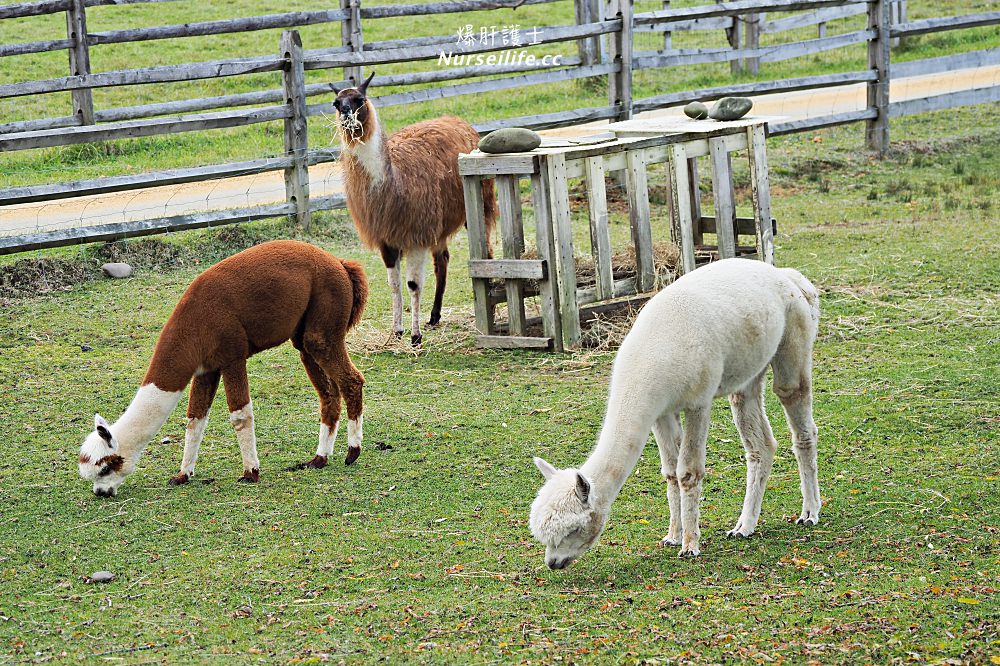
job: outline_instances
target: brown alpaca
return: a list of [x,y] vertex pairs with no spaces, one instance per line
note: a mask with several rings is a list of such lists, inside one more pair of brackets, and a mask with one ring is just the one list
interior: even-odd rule
[[[402,282],[400,268],[402,255],[407,257],[406,275],[412,315],[411,344],[420,345],[419,308],[427,252],[434,256],[435,294],[428,326],[439,323],[449,261],[448,240],[466,224],[463,184],[458,172],[457,155],[475,150],[480,139],[476,131],[464,120],[448,116],[409,125],[387,138],[380,124],[374,107],[365,95],[374,72],[359,87],[340,90],[334,103],[339,115],[338,129],[343,148],[341,159],[346,187],[348,208],[361,239],[368,247],[379,250],[386,266],[393,299],[393,334],[402,336]],[[487,238],[491,235],[496,215],[493,181],[483,181]]]
[[341,260],[312,245],[296,241],[273,241],[247,249],[212,266],[191,283],[163,328],[141,387],[123,415],[114,425],[95,415],[95,431],[86,438],[79,457],[80,476],[93,481],[96,496],[113,496],[180,399],[185,386],[191,381],[183,459],[180,472],[169,481],[173,485],[186,483],[192,478],[210,407],[221,379],[224,383],[231,421],[236,430],[245,469],[241,481],[256,482],[259,478],[259,465],[245,359],[291,339],[320,398],[321,422],[319,444],[315,457],[301,467],[324,467],[333,449],[343,396],[348,412],[348,465],[359,456],[362,438],[362,387],[364,380],[349,358],[345,342],[345,333],[359,321],[367,299],[368,283],[362,268],[357,262]]

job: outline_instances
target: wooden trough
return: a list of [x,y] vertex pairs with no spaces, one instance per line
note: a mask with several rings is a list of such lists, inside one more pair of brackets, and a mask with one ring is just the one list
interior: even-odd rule
[[[648,165],[668,162],[672,242],[680,248],[680,273],[695,269],[699,257],[754,256],[773,263],[773,222],[771,218],[765,146],[766,119],[752,118],[723,122],[669,118],[650,121],[629,121],[611,124],[606,134],[551,142],[531,152],[494,155],[477,152],[459,157],[459,169],[463,178],[470,245],[470,264],[479,346],[563,351],[580,345],[582,319],[613,306],[619,300],[648,294],[655,289],[654,248],[650,216]],[[623,171],[635,268],[631,275],[616,277],[613,268],[605,173]],[[583,178],[587,186],[594,285],[578,286],[570,210],[569,179]],[[731,168],[731,152],[748,151],[751,172],[754,218],[737,218]],[[499,201],[498,223],[503,255],[488,259],[480,180],[494,177]],[[519,181],[530,178],[538,257],[526,258]],[[701,216],[698,192],[698,160],[708,156],[712,166],[715,216]],[[524,300],[538,295],[543,335],[529,335]],[[507,302],[507,324],[496,321],[496,305]],[[704,245],[704,234],[717,234],[717,246]],[[495,287],[497,279],[503,280],[502,292]],[[740,236],[750,237],[741,245]]]

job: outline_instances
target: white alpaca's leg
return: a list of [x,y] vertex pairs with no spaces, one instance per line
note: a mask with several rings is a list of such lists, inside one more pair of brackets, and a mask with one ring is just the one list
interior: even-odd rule
[[188,420],[185,432],[185,444],[180,473],[169,480],[170,485],[178,485],[186,483],[194,474],[200,446],[207,423],[208,415],[212,403],[220,380],[220,374],[217,370],[194,376],[192,381],[187,412]]
[[658,446],[661,463],[661,473],[667,485],[669,512],[669,524],[668,533],[662,540],[663,545],[680,545],[682,535],[680,490],[677,474],[677,466],[682,430],[679,419],[677,414],[664,414],[653,424],[653,432]]
[[818,525],[821,504],[818,480],[817,449],[817,430],[812,413],[811,372],[812,338],[807,333],[798,338],[786,334],[786,342],[773,360],[774,383],[773,387],[781,402],[792,434],[793,448],[799,468],[802,508],[797,522],[801,524]]
[[415,248],[408,253],[406,259],[406,269],[407,285],[410,295],[411,319],[411,343],[415,346],[422,342],[422,336],[420,332],[420,299],[423,287],[425,274],[425,264],[429,252],[423,248]]
[[699,504],[702,480],[705,470],[706,445],[710,416],[710,408],[699,408],[686,410],[683,436],[678,458],[677,473],[680,490],[681,517],[683,531],[680,557],[695,557],[700,554],[699,545],[700,534],[699,523]]
[[775,456],[777,445],[764,408],[763,388],[766,373],[763,373],[749,383],[743,391],[729,396],[733,418],[745,449],[747,470],[745,496],[741,514],[734,528],[728,532],[728,536],[748,537],[755,531],[760,515],[762,500]]

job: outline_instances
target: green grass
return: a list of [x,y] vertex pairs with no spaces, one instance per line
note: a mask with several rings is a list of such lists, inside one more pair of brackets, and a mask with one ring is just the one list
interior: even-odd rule
[[[267,123],[247,127],[111,142],[85,147],[58,147],[0,155],[0,186],[17,186],[252,159],[283,154],[281,124]],[[474,122],[607,105],[606,78],[598,77],[384,108],[379,112],[388,130],[444,113],[456,114]],[[91,50],[93,72],[271,54],[278,50],[279,30],[124,44],[96,45]],[[764,80],[862,70],[867,66],[863,44],[784,62],[762,64],[760,76],[732,76],[727,63],[637,71],[634,78],[634,99],[754,79]],[[462,26],[521,25],[522,35],[535,26],[573,24],[573,4],[567,0],[550,4],[524,6],[519,9],[365,21],[364,38],[367,43],[414,36],[456,34]],[[94,91],[95,108],[100,109],[281,88],[278,74],[266,74],[170,84],[119,87]],[[215,4],[189,1],[88,8],[88,27],[91,32],[227,18],[233,11]],[[915,37],[893,51],[893,60],[922,58],[1000,46],[1000,26]],[[0,74],[0,84],[68,75],[64,51],[5,58]],[[5,122],[67,115],[70,111],[70,94],[62,93],[0,100],[0,118]],[[0,21],[0,44],[65,37],[65,25],[61,14]],[[983,12],[983,0],[952,0],[944,10],[938,2],[910,0],[910,19]],[[248,16],[286,11],[328,9],[329,5],[312,0],[296,0],[278,7],[258,0],[240,2],[239,15]],[[340,45],[339,23],[300,28],[305,48],[314,49]],[[675,48],[724,47],[722,32],[689,31],[673,35]],[[337,138],[327,122],[316,118],[310,125],[310,147],[334,146]],[[438,68],[436,62],[391,64],[373,68],[380,75]],[[816,37],[815,28],[763,36],[762,45]],[[861,16],[829,23],[829,35],[863,29],[866,20]],[[308,84],[340,80],[342,69],[307,71]],[[564,43],[533,48],[535,53],[576,55],[576,45]],[[653,38],[647,33],[636,33],[638,48],[652,48]],[[702,0],[687,0],[671,5],[681,7],[703,4]],[[637,8],[644,12],[661,5],[648,1]],[[373,88],[377,95],[403,90],[398,88]],[[330,101],[331,97],[312,97],[310,103]]]
[[[289,345],[253,357],[250,372],[262,465],[260,485],[236,484],[241,462],[224,407],[215,406],[195,483],[178,489],[164,485],[179,466],[184,424],[180,408],[168,423],[115,500],[97,499],[76,473],[76,453],[96,410],[114,419],[131,399],[162,323],[187,284],[204,266],[252,241],[288,235],[281,222],[173,236],[166,252],[156,242],[131,242],[125,254],[139,269],[128,281],[89,280],[47,295],[6,300],[0,312],[0,565],[0,663],[307,663],[322,661],[411,663],[996,663],[999,659],[1000,426],[996,382],[1000,280],[1000,131],[981,120],[997,113],[995,106],[923,116],[885,162],[875,162],[859,150],[856,127],[770,140],[778,262],[800,268],[822,291],[823,318],[815,358],[815,412],[820,431],[821,524],[810,529],[794,525],[799,483],[779,405],[770,395],[767,406],[782,445],[768,489],[759,533],[747,542],[724,539],[742,503],[742,450],[724,400],[715,406],[702,508],[702,557],[683,561],[657,543],[666,530],[667,505],[654,445],[648,448],[617,501],[601,544],[566,571],[548,572],[525,521],[541,478],[530,462],[533,454],[565,467],[584,460],[600,426],[613,353],[589,350],[563,355],[474,349],[465,235],[456,239],[443,329],[429,332],[421,355],[379,346],[390,319],[388,292],[378,258],[360,248],[342,216],[326,216],[310,241],[366,264],[373,291],[362,329],[351,339],[352,357],[367,378],[365,450],[356,465],[290,473],[284,468],[310,458],[315,447],[317,401]],[[93,267],[105,257],[89,247],[45,253]],[[116,573],[112,583],[88,586],[84,579],[98,569]],[[951,127],[979,127],[975,137],[935,138]],[[28,266],[6,259],[4,271]]]

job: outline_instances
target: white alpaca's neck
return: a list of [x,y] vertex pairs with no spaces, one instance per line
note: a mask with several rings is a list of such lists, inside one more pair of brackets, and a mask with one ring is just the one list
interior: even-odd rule
[[651,424],[643,415],[635,413],[634,405],[630,408],[618,400],[612,399],[609,403],[607,414],[596,446],[589,457],[579,469],[591,483],[596,504],[599,510],[606,512],[617,497],[638,461],[650,432]]
[[119,453],[125,460],[126,470],[131,471],[148,443],[156,435],[180,400],[182,392],[169,392],[161,390],[153,384],[147,384],[140,387],[126,411],[111,427],[111,431],[120,446]]
[[372,186],[380,186],[386,177],[387,167],[387,160],[384,151],[384,135],[378,118],[373,107],[369,106],[369,112],[371,116],[373,130],[364,142],[349,142],[350,150],[369,176]]

